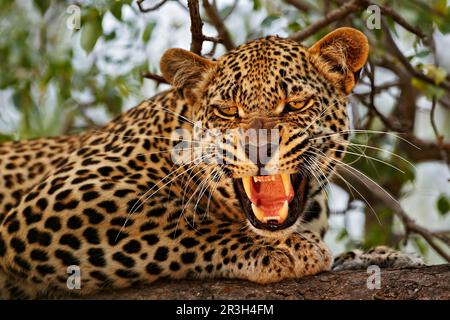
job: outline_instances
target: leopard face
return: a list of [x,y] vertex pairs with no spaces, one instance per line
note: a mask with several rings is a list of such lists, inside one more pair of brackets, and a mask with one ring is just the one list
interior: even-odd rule
[[[168,79],[183,88],[191,103],[193,120],[202,125],[194,131],[195,150],[201,149],[199,165],[208,174],[229,177],[243,213],[256,231],[274,232],[298,227],[307,208],[309,199],[320,192],[332,176],[334,167],[341,162],[348,142],[348,121],[345,98],[357,80],[357,75],[367,56],[367,48],[362,35],[358,33],[344,34],[345,36],[325,38],[311,48],[306,48],[294,41],[271,36],[242,45],[214,62],[204,60],[183,52],[168,52],[162,62],[162,69]],[[182,78],[168,66],[168,62],[184,71]],[[192,77],[186,77],[187,64]],[[195,66],[188,62],[195,59]]]

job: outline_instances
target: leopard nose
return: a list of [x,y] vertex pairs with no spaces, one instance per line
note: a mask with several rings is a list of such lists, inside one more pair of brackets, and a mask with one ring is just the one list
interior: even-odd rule
[[255,143],[250,141],[244,145],[245,154],[247,158],[257,166],[258,170],[258,175],[262,175],[267,174],[264,169],[269,162],[275,155],[279,147],[278,140],[276,143],[272,143],[270,140],[265,142],[263,141]]

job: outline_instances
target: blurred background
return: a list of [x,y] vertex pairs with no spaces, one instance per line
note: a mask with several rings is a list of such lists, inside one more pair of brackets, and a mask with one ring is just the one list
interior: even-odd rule
[[[199,0],[190,3],[198,3],[203,24],[203,34],[211,38],[203,43],[201,53],[208,57],[218,57],[233,47],[259,37],[270,35],[290,37],[309,45],[339,26],[353,26],[368,35],[371,45],[370,60],[364,70],[359,84],[350,99],[353,144],[345,161],[365,175],[360,179],[340,173],[328,192],[331,210],[330,225],[326,240],[335,254],[354,248],[385,244],[407,251],[421,253],[430,264],[450,261],[450,61],[450,9],[447,0],[350,1],[266,0]],[[173,47],[189,49],[191,44],[190,15],[187,0],[147,0],[143,1],[95,0],[88,1],[52,0],[0,0],[0,142],[70,134],[101,126],[122,112],[168,87],[159,77],[159,58],[166,49]],[[393,195],[393,200],[382,189]]]

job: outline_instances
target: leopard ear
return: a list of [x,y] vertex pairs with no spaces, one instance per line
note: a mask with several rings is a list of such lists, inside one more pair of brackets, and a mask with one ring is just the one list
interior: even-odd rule
[[214,62],[211,61],[191,52],[177,48],[166,50],[160,61],[160,68],[164,78],[173,86],[178,89],[193,88],[198,82],[202,80],[206,72],[214,66]]
[[313,61],[320,71],[331,80],[347,94],[351,91],[356,84],[359,77],[359,73],[368,58],[369,48],[368,38],[361,32],[353,28],[343,27],[336,30],[328,34],[313,45],[309,50]]

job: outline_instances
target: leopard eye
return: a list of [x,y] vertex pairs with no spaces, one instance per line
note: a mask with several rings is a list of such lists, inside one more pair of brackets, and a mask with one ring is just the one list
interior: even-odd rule
[[214,114],[221,118],[226,119],[232,119],[237,117],[238,115],[238,108],[235,106],[226,106],[224,107],[217,107],[213,109]]
[[285,111],[287,112],[300,111],[304,111],[314,105],[314,101],[315,102],[313,98],[308,98],[310,99],[302,100],[294,100],[286,103],[284,112]]

